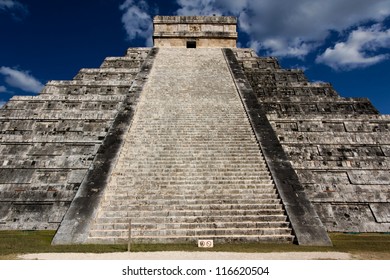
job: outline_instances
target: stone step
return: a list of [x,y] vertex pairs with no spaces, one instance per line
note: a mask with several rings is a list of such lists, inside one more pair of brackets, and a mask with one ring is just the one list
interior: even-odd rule
[[[173,163],[165,165],[161,163],[155,164],[151,162],[141,164],[128,162],[125,162],[116,166],[118,167],[115,171],[115,178],[120,177],[132,177],[141,176],[150,177],[152,173],[155,176],[173,175],[173,174],[189,176],[224,176],[222,177],[231,176],[233,177],[246,175],[246,177],[253,176],[259,176],[270,175],[269,170],[262,166],[237,164],[237,168],[241,168],[237,172],[233,173],[228,163],[213,164],[207,163],[199,163],[193,162],[190,166],[190,164]],[[135,173],[128,173],[130,172],[137,172]]]
[[[153,180],[164,180],[172,181],[176,180],[181,181],[202,181],[206,180],[219,181],[251,181],[255,180],[259,181],[264,181],[263,183],[270,182],[272,183],[270,174],[267,172],[254,172],[250,175],[243,173],[239,173],[233,174],[229,172],[217,171],[210,173],[206,172],[202,175],[201,172],[194,172],[193,168],[188,167],[185,170],[183,167],[182,172],[175,171],[175,170],[168,172],[166,171],[159,174],[146,170],[140,170],[136,174],[138,177],[153,178]],[[128,175],[128,171],[132,171],[136,172],[136,169],[131,168],[127,168],[123,170],[127,173],[121,173],[125,175],[118,176],[118,180],[125,180],[131,176]]]
[[179,157],[176,161],[172,161],[160,159],[153,159],[145,160],[141,163],[130,160],[126,162],[122,162],[118,164],[119,168],[116,171],[121,172],[121,168],[130,170],[135,171],[137,170],[142,171],[142,169],[148,169],[157,170],[163,169],[165,170],[181,168],[185,170],[192,169],[190,170],[196,171],[197,169],[214,168],[221,168],[230,167],[234,164],[239,168],[254,167],[265,170],[265,166],[257,165],[257,162],[254,160],[250,162],[248,161],[241,161],[237,160],[231,163],[227,160],[222,161],[222,160],[217,161],[209,160],[201,160],[194,158],[186,159],[189,161],[185,162],[181,159]]
[[272,209],[281,210],[283,209],[281,204],[204,204],[176,205],[139,205],[136,200],[132,204],[128,205],[102,205],[101,211],[114,212],[145,211],[173,211],[177,210],[182,211],[199,211],[201,210],[206,211],[210,210],[214,211],[221,210],[261,210]]
[[[223,131],[208,127],[207,124],[207,119],[205,120],[198,117],[193,116],[193,119],[185,118],[175,115],[173,120],[172,117],[165,119],[171,121],[171,124],[168,126],[162,126],[154,125],[150,125],[140,128],[143,132],[160,135],[179,135],[183,134],[205,136],[219,136],[225,138],[232,136],[242,138],[254,139],[254,136],[247,133],[252,131],[252,129],[246,125],[241,125],[243,120],[239,119],[230,119],[227,117],[224,118],[224,124],[229,124],[229,126]],[[203,121],[205,124],[205,126],[197,126],[193,121]],[[136,139],[141,139],[140,135],[133,138]],[[221,114],[217,114],[215,115],[221,117]],[[169,130],[174,127],[176,130]],[[223,132],[229,132],[229,135],[225,133]],[[244,131],[245,135],[241,135]],[[161,118],[158,122],[161,123]]]
[[[170,125],[170,128],[175,128],[175,130],[164,129],[158,128],[150,128],[146,129],[142,128],[139,128],[140,131],[153,135],[164,136],[164,135],[169,136],[175,135],[180,136],[184,135],[204,137],[206,139],[210,138],[221,139],[237,138],[238,139],[255,139],[254,135],[250,135],[251,129],[247,128],[243,128],[235,125],[231,120],[229,128],[224,131],[213,131],[209,129],[205,128],[201,128],[193,127],[191,123],[201,120],[194,120],[182,121],[178,123]],[[180,129],[176,130],[176,125],[184,125],[185,124],[187,129]],[[132,138],[135,139],[141,139],[140,135]],[[165,121],[172,121],[170,118]],[[176,123],[178,120],[176,117]],[[227,131],[230,134],[226,134]]]
[[141,193],[130,193],[127,195],[118,195],[114,192],[109,195],[106,195],[103,199],[103,201],[112,201],[135,200],[143,200],[148,199],[152,201],[156,199],[164,199],[169,200],[173,199],[190,200],[200,200],[200,201],[212,198],[221,200],[226,199],[257,199],[274,198],[278,198],[275,188],[266,193],[256,193],[258,194],[249,193],[245,194],[241,193],[236,193],[222,194],[219,192],[215,194],[210,195],[203,192],[200,194],[194,194],[192,193],[188,194],[178,193],[174,193],[170,194],[157,192]]
[[225,146],[220,145],[230,145],[232,146],[237,145],[237,142],[246,142],[244,141],[250,142],[255,141],[255,139],[249,138],[247,139],[235,137],[221,138],[222,137],[206,138],[201,135],[198,137],[187,135],[155,135],[157,134],[151,135],[147,135],[152,138],[147,140],[141,138],[139,139],[134,139],[128,142],[131,144],[142,144],[146,145],[151,144],[155,147],[163,140],[165,141],[170,140],[172,141],[172,137],[176,136],[175,142],[169,142],[164,145],[176,145],[176,143],[190,143],[194,145],[195,148],[197,145],[201,146],[209,145],[207,146],[219,145],[219,150],[224,150]]
[[[153,175],[158,176],[165,176],[169,175],[184,176],[194,178],[203,178],[207,176],[220,177],[227,177],[232,176],[236,178],[270,177],[270,172],[267,170],[256,169],[248,170],[239,170],[235,171],[215,168],[213,170],[205,169],[187,170],[183,168],[174,168],[176,169],[169,168],[163,169],[165,170],[160,169],[156,175],[157,170],[150,171],[148,170],[139,170],[136,176],[149,176]],[[116,173],[115,176],[129,176],[124,172],[120,174]]]
[[[152,244],[156,244],[160,243],[167,244],[174,243],[181,244],[190,243],[197,244],[198,240],[203,239],[212,239],[215,244],[232,243],[292,243],[294,239],[294,235],[250,235],[244,234],[242,235],[225,235],[215,236],[211,235],[199,236],[165,236],[156,238],[155,236],[144,236],[136,238],[132,238],[132,243],[139,244],[145,243]],[[122,237],[120,238],[107,236],[103,238],[101,237],[89,237],[87,243],[116,244],[127,244],[128,240],[128,237]]]
[[[217,185],[223,185],[236,187],[245,186],[263,186],[268,187],[273,185],[273,181],[269,178],[253,177],[255,178],[244,179],[232,177],[227,177],[222,179],[218,179],[209,177],[203,177],[194,178],[183,176],[171,176],[157,177],[157,174],[155,178],[154,176],[147,177],[149,182],[153,180],[154,185],[159,185],[157,184],[163,183],[175,185],[178,184],[189,185],[188,187],[194,186],[194,188],[198,189],[200,185],[204,186]],[[128,184],[132,182],[137,184],[142,187],[148,183],[144,181],[127,180],[126,178],[117,178],[117,184],[122,184],[120,183]]]
[[[215,169],[215,172],[210,173],[205,171],[203,175],[197,168],[197,166],[182,166],[172,168],[168,167],[163,171],[157,174],[156,173],[156,169],[148,170],[144,167],[134,168],[136,167],[124,167],[120,169],[118,168],[115,179],[124,180],[135,177],[134,174],[139,178],[153,178],[153,180],[167,180],[172,181],[176,180],[181,181],[202,181],[206,180],[219,181],[251,181],[256,180],[268,184],[271,177],[268,171],[254,171],[250,176],[244,171],[234,174],[230,172],[225,172],[222,166],[220,170]],[[207,168],[207,164],[201,168]],[[130,181],[137,181],[135,178]]]
[[195,194],[193,190],[189,190],[185,188],[180,184],[181,189],[172,190],[166,189],[162,191],[157,189],[157,190],[151,188],[147,190],[130,190],[126,191],[118,190],[108,190],[105,194],[105,200],[111,199],[115,199],[118,197],[127,197],[129,200],[131,197],[138,198],[142,198],[140,197],[148,198],[156,196],[162,196],[166,197],[175,196],[180,196],[185,197],[189,199],[193,199],[205,197],[209,198],[214,196],[220,194],[219,198],[225,198],[240,197],[244,198],[251,197],[257,197],[258,195],[269,194],[273,194],[277,192],[274,188],[254,189],[241,189],[239,188],[231,189],[227,191],[226,188],[218,189],[203,189],[199,188]]
[[[185,152],[182,151],[176,147],[171,150],[167,150],[163,148],[158,149],[155,147],[154,153],[150,155],[146,154],[152,145],[146,144],[141,148],[137,152],[135,149],[126,151],[127,150],[120,151],[123,153],[125,152],[124,160],[134,162],[135,156],[140,157],[141,160],[146,158],[150,161],[154,161],[158,162],[161,161],[165,162],[170,161],[174,162],[179,160],[179,162],[188,163],[192,163],[187,161],[188,160],[204,162],[213,162],[217,163],[219,161],[232,161],[233,164],[236,161],[243,163],[253,163],[257,162],[259,166],[266,166],[260,162],[265,160],[259,156],[259,151],[255,152],[257,153],[252,152],[236,151],[225,150],[224,148],[214,149],[207,148],[207,152],[204,152],[206,148],[187,148]],[[138,154],[141,152],[142,154]]]
[[[154,136],[163,138],[166,137],[169,141],[168,143],[173,142],[184,139],[187,137],[189,141],[197,141],[201,143],[209,142],[211,145],[213,142],[217,143],[220,141],[228,142],[232,143],[236,140],[240,140],[247,144],[254,143],[256,138],[252,135],[241,136],[244,134],[248,134],[252,132],[248,130],[240,130],[239,128],[235,129],[233,123],[227,123],[226,126],[231,126],[230,130],[225,129],[224,133],[214,133],[207,130],[200,130],[196,132],[184,131],[175,131],[177,132],[169,131],[146,131],[143,129],[138,129],[139,132],[146,133]],[[139,136],[131,138],[131,141],[139,141],[143,139]],[[191,127],[190,122],[196,122],[201,120],[192,120],[188,122],[187,126]],[[144,141],[152,141],[157,139],[144,139]],[[171,139],[172,135],[178,138],[176,139]],[[175,129],[175,125],[172,125],[171,129]],[[197,129],[196,127],[192,127],[193,131]],[[167,122],[171,122],[173,120],[166,120]]]
[[95,220],[95,224],[120,224],[129,223],[130,218],[133,221],[138,221],[138,219],[141,219],[142,223],[147,224],[153,223],[157,225],[161,224],[176,223],[192,223],[196,224],[205,223],[222,223],[245,222],[287,222],[287,216],[280,214],[276,215],[257,215],[235,216],[182,216],[178,217],[166,216],[156,216],[134,217],[99,217]]
[[[157,237],[162,236],[210,236],[233,235],[291,235],[291,228],[246,228],[242,229],[232,228],[222,228],[212,229],[179,229],[157,230],[142,230],[132,229],[131,234],[132,238],[135,238],[145,236],[151,237],[153,236]],[[90,237],[128,237],[128,230],[92,230],[90,233]]]
[[94,81],[74,80],[69,81],[57,80],[52,80],[47,83],[46,86],[68,86],[66,87],[75,86],[85,86],[92,87],[96,86],[100,87],[111,86],[116,87],[125,86],[129,86],[130,88],[132,80],[116,80],[98,81]]
[[[238,181],[217,181],[205,179],[201,181],[181,180],[166,181],[160,180],[152,180],[155,178],[145,177],[145,181],[141,182],[140,181],[126,180],[116,180],[115,187],[113,186],[111,190],[119,191],[124,191],[129,194],[146,190],[151,191],[152,189],[158,192],[187,192],[185,193],[203,191],[209,193],[213,193],[223,191],[224,189],[233,191],[240,190],[247,192],[253,190],[257,190],[261,192],[268,191],[275,188],[273,183],[268,180],[260,180],[248,182]],[[110,190],[106,193],[109,194]]]
[[[159,127],[160,123],[162,128],[171,127],[177,124],[183,126],[183,121],[188,121],[189,125],[194,127],[211,128],[219,129],[223,125],[230,123],[242,127],[247,127],[250,131],[250,127],[246,123],[246,116],[242,114],[242,111],[237,109],[231,109],[236,105],[230,104],[225,100],[219,102],[214,99],[214,104],[208,103],[200,98],[194,103],[192,108],[187,108],[176,106],[169,107],[171,100],[167,99],[168,101],[164,103],[159,100],[154,100],[160,103],[153,106],[143,106],[146,110],[155,109],[159,109],[161,114],[158,116],[154,117],[155,115],[140,119],[137,123],[142,127],[147,128]],[[219,108],[223,106],[230,106],[230,112],[228,115]],[[188,102],[188,96],[180,99],[176,99],[177,103],[183,103]],[[160,122],[161,120],[171,119],[173,123]],[[161,103],[166,108],[166,112],[161,112]],[[145,116],[149,112],[140,112],[140,116]],[[201,123],[193,122],[197,120],[203,120],[204,126]],[[207,106],[207,116],[205,116],[205,106]],[[229,130],[229,127],[225,128]]]
[[[174,133],[170,132],[164,133],[149,133],[142,130],[138,130],[139,132],[146,133],[155,137],[146,140],[139,137],[135,137],[130,141],[136,142],[144,140],[147,143],[156,143],[158,139],[162,139],[170,141],[164,144],[182,143],[190,143],[192,142],[201,144],[205,144],[206,142],[210,144],[223,142],[232,144],[236,141],[240,141],[248,143],[256,142],[254,136],[249,136],[243,137],[239,135],[234,135],[233,133],[229,133],[229,131],[225,131],[225,134],[215,134],[205,131],[194,133]],[[248,134],[250,131],[243,131],[238,134]],[[226,134],[232,134],[230,136],[229,138]],[[173,136],[178,138],[172,139]],[[165,121],[170,121],[169,119]]]
[[244,192],[239,189],[233,192],[231,191],[225,191],[225,193],[221,193],[225,190],[204,191],[201,190],[196,193],[191,192],[179,191],[171,191],[167,190],[163,191],[149,190],[142,190],[130,192],[123,192],[118,194],[111,191],[104,196],[103,201],[121,201],[125,200],[134,201],[150,199],[151,200],[162,197],[168,199],[173,199],[194,200],[196,199],[201,200],[215,198],[215,199],[224,200],[251,199],[257,201],[257,200],[261,201],[265,198],[278,198],[278,196],[272,196],[276,194],[276,190],[272,189],[267,191],[259,192]]
[[154,185],[157,188],[175,188],[175,185],[181,185],[195,190],[207,188],[220,188],[225,186],[230,189],[239,188],[247,189],[260,188],[266,188],[273,187],[273,181],[269,178],[236,179],[234,176],[224,178],[223,180],[205,176],[204,178],[189,178],[185,176],[171,176],[157,177],[158,175],[153,176],[144,176],[144,180],[137,179],[123,178],[116,178],[115,182],[117,186],[115,189],[122,186],[131,186],[130,189]]
[[104,61],[101,66],[101,68],[106,68],[125,69],[139,69],[141,66],[144,60],[142,59],[137,59],[121,57],[107,57]]
[[280,215],[284,214],[284,209],[260,209],[250,210],[246,209],[224,210],[215,210],[211,209],[201,210],[169,210],[165,209],[160,211],[156,210],[130,211],[107,211],[102,209],[99,217],[116,218],[124,217],[133,218],[140,217],[157,216],[161,216],[165,217],[169,216],[173,217],[184,216],[194,216],[198,217],[207,216],[232,216],[261,215]]
[[[153,133],[157,131],[174,134],[179,134],[183,132],[193,132],[195,128],[197,132],[207,132],[207,134],[212,133],[220,135],[224,135],[219,129],[218,131],[218,126],[213,125],[214,120],[209,122],[210,124],[205,123],[203,126],[193,122],[193,120],[185,124],[179,121],[184,119],[179,118],[175,114],[175,120],[171,121],[176,123],[173,124],[165,125],[160,121],[155,123],[157,124],[149,123],[148,124],[144,123],[145,127],[144,126],[143,131]],[[242,118],[237,119],[226,117],[223,119],[224,123],[228,123],[232,126],[226,127],[226,131],[228,131],[234,134],[240,134],[236,132],[238,131],[252,132],[252,128],[247,126],[246,124],[242,124]],[[174,131],[170,130],[172,126],[176,127]],[[221,114],[217,114],[215,115],[221,117]],[[138,124],[142,124],[141,120]],[[176,108],[173,109],[177,110]]]
[[[266,164],[261,159],[244,161],[230,162],[227,160],[213,159],[211,155],[204,155],[204,157],[209,157],[209,159],[189,158],[190,162],[186,162],[179,157],[175,158],[170,162],[163,158],[149,158],[139,162],[134,160],[134,158],[129,158],[125,161],[118,163],[125,167],[134,168],[139,168],[141,172],[143,168],[150,168],[155,172],[163,172],[169,170],[187,171],[187,168],[191,167],[193,171],[197,173],[222,171],[231,172],[233,171],[238,173],[243,172],[256,172],[265,173],[268,169]],[[216,151],[216,153],[221,153],[221,151]],[[125,154],[125,151],[121,152]],[[194,151],[195,154],[198,151]]]
[[[225,126],[225,132],[229,132],[229,134],[242,137],[242,132],[247,133],[252,133],[252,128],[243,123],[242,118],[233,119],[217,112],[214,116],[209,116],[209,120],[195,115],[189,116],[187,112],[183,112],[186,117],[179,115],[172,116],[162,121],[161,117],[156,120],[150,119],[148,123],[144,123],[140,120],[138,124],[137,130],[149,133],[160,134],[179,135],[183,133],[199,134],[200,135],[206,133],[205,135],[218,135],[226,137],[229,135],[223,133],[223,131],[217,129],[222,126]],[[210,126],[218,120],[218,127],[214,128]],[[250,134],[245,136],[245,138],[254,139],[253,135]],[[132,137],[132,139],[140,139],[140,135]],[[166,121],[170,121],[169,125],[163,123]],[[199,125],[200,121],[205,125],[203,126]],[[179,110],[176,108],[172,108],[172,110]],[[176,130],[169,130],[173,128]]]
[[136,202],[139,205],[147,205],[151,204],[156,205],[196,205],[203,204],[207,205],[218,204],[254,204],[258,203],[265,204],[280,204],[282,199],[274,198],[261,198],[241,199],[237,199],[225,198],[220,200],[211,198],[207,199],[191,199],[193,200],[187,199],[163,199],[162,197],[156,198],[158,197],[150,199],[137,199],[136,201],[127,199],[128,200],[104,200],[101,204],[102,207],[111,206],[115,206],[130,205]]
[[64,93],[65,94],[55,93],[51,93],[49,94],[42,94],[35,96],[13,96],[10,102],[30,101],[39,101],[46,102],[59,101],[66,102],[64,101],[75,102],[79,101],[82,102],[116,102],[118,103],[125,100],[126,95],[121,95],[119,94],[114,96],[94,94],[95,95],[71,95]]
[[[210,157],[208,160],[228,160],[232,159],[237,160],[237,159],[246,160],[264,160],[264,158],[260,156],[260,150],[254,151],[235,150],[227,143],[220,143],[218,147],[214,147],[210,145],[202,144],[202,141],[199,141],[177,138],[177,142],[168,144],[164,146],[159,146],[155,143],[151,142],[139,141],[139,143],[131,143],[130,150],[122,150],[127,152],[126,157],[134,160],[134,155],[155,159],[157,159],[163,156],[169,159],[182,158],[182,157],[189,158],[197,156]],[[192,142],[194,145],[191,147],[180,147],[177,145],[181,142],[186,143]],[[142,147],[135,149],[134,145],[142,145]],[[146,152],[143,154],[137,154],[136,151],[141,151]],[[153,147],[153,153],[149,152],[151,147]],[[165,139],[159,138],[160,141],[166,141]]]
[[[208,148],[207,152],[204,152],[204,149],[200,149],[188,148],[188,150],[184,152],[179,149],[175,146],[170,149],[163,147],[165,148],[156,149],[155,154],[150,157],[151,159],[156,158],[158,159],[163,157],[165,160],[168,159],[186,158],[201,157],[210,156],[214,160],[228,160],[232,158],[243,157],[246,159],[250,160],[254,159],[258,160],[263,158],[260,158],[259,151],[255,152],[247,152],[240,150],[236,151],[221,149],[221,148],[213,150]],[[126,157],[123,159],[130,160],[134,160],[134,156],[138,154],[136,150],[126,151]],[[144,146],[143,150],[147,150],[146,147],[148,146]]]
[[[289,228],[289,222],[281,222],[277,221],[275,222],[230,222],[198,223],[164,223],[160,224],[152,223],[144,223],[140,222],[136,223],[132,222],[131,225],[131,229],[140,231],[143,230],[153,230],[180,229],[201,229],[234,228],[255,228],[259,229],[268,228]],[[100,231],[103,230],[129,230],[129,223],[108,223],[106,224],[95,224],[95,229]]]
[[266,181],[265,180],[239,181],[228,180],[222,181],[218,181],[206,179],[193,181],[179,180],[167,181],[170,179],[164,180],[154,180],[154,178],[146,177],[144,181],[124,180],[117,180],[112,182],[113,187],[105,193],[110,194],[111,190],[128,193],[129,194],[140,193],[144,193],[146,194],[152,191],[164,194],[164,192],[190,194],[191,192],[195,194],[199,192],[204,192],[208,194],[212,193],[216,194],[225,190],[227,190],[226,195],[230,192],[233,194],[240,190],[244,193],[255,191],[259,193],[268,192],[275,188],[274,184],[270,180]]
[[[157,117],[150,116],[146,118],[141,119],[136,123],[140,124],[139,129],[159,128],[160,123],[162,128],[173,127],[177,125],[180,128],[185,129],[186,126],[195,128],[206,129],[209,131],[217,131],[222,125],[231,124],[233,127],[227,126],[225,129],[233,131],[234,126],[250,131],[252,127],[246,126],[245,119],[246,116],[242,114],[242,111],[233,108],[228,115],[219,108],[223,106],[235,106],[226,102],[222,104],[216,101],[214,105],[210,104],[199,98],[193,108],[187,108],[175,106],[169,106],[172,101],[176,101],[178,103],[184,103],[188,100],[188,96],[180,99],[167,99],[165,103],[158,100],[149,100],[155,102],[156,106],[142,106],[147,110],[159,110],[161,114]],[[207,116],[205,116],[205,106],[209,107],[208,108]],[[143,118],[148,113],[139,113]],[[162,105],[166,108],[165,112],[161,111]],[[201,121],[206,125],[201,127],[201,123],[195,121]],[[171,123],[165,123],[166,120],[171,120]],[[237,117],[233,117],[229,114],[235,114]],[[190,112],[191,109],[194,112]]]
[[190,167],[192,172],[199,172],[196,170],[202,170],[208,168],[218,168],[222,169],[227,168],[232,168],[233,165],[235,169],[236,168],[240,168],[242,170],[246,170],[247,168],[251,168],[255,167],[259,170],[265,170],[266,167],[260,164],[255,161],[252,162],[230,163],[227,161],[221,161],[217,162],[213,161],[207,161],[201,162],[197,160],[192,159],[192,163],[186,163],[177,161],[172,162],[150,161],[146,163],[135,162],[134,160],[130,160],[125,162],[121,162],[117,164],[118,168],[115,172],[120,173],[125,170],[121,169],[135,170],[142,171],[142,169],[145,169],[157,172],[161,170],[168,170],[181,169],[188,170]]
[[[204,163],[216,164],[221,163],[229,163],[233,164],[237,163],[248,164],[257,164],[260,166],[266,166],[258,162],[262,159],[255,155],[243,158],[236,156],[232,156],[230,157],[220,153],[224,153],[224,150],[215,150],[216,154],[207,156],[196,155],[196,150],[192,150],[191,153],[195,153],[191,155],[189,154],[180,154],[176,153],[168,154],[164,155],[156,154],[149,156],[138,155],[140,161],[153,162],[154,164],[165,163],[163,164],[176,163],[183,163],[189,165]],[[129,157],[122,159],[124,160],[134,162],[134,157]],[[145,145],[143,149],[146,152],[149,146]],[[195,160],[197,162],[190,162]]]
[[[258,170],[247,171],[243,170],[239,170],[235,172],[230,171],[226,171],[222,168],[215,168],[211,173],[203,167],[203,171],[201,171],[195,167],[196,168],[191,168],[191,166],[184,167],[180,168],[171,168],[167,167],[166,169],[162,171],[158,174],[156,174],[155,170],[151,171],[143,169],[139,170],[136,175],[139,176],[146,176],[148,177],[152,175],[156,178],[163,177],[180,177],[184,176],[187,178],[194,179],[211,178],[217,180],[223,179],[231,177],[237,179],[243,180],[248,179],[264,178],[268,179],[272,177],[270,177],[270,171],[258,168]],[[121,174],[117,173],[115,175],[119,177],[129,177],[133,174],[128,174],[127,171],[136,168],[129,168],[125,170]]]
[[[210,131],[210,129],[193,127],[191,123],[202,120],[193,119],[195,120],[182,121],[178,123],[170,125],[170,128],[175,128],[175,130],[173,131],[167,128],[162,130],[161,128],[145,129],[139,128],[139,131],[154,135],[163,136],[173,136],[171,135],[183,136],[183,135],[204,137],[204,139],[215,138],[216,140],[220,139],[225,140],[232,138],[243,139],[247,139],[251,140],[255,139],[254,135],[249,134],[251,131],[251,129],[245,128],[245,129],[238,126],[232,121],[231,121],[225,125],[229,125],[229,128],[224,131]],[[185,125],[187,129],[180,129],[176,130],[176,126]],[[134,139],[132,140],[141,139],[140,135],[132,138]],[[174,122],[170,118],[165,121],[169,121]],[[225,132],[229,132],[228,134]]]

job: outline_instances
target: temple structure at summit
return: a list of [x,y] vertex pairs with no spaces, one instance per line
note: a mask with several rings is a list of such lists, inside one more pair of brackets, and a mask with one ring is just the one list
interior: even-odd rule
[[127,243],[130,223],[133,243],[185,243],[211,239],[216,243],[237,242],[295,242],[302,245],[332,245],[327,232],[390,232],[390,116],[380,115],[367,98],[342,98],[329,83],[311,83],[301,70],[282,69],[274,57],[260,57],[251,49],[237,48],[236,18],[216,16],[156,16],[154,20],[153,48],[130,48],[123,57],[107,57],[98,69],[83,69],[70,81],[50,81],[38,96],[14,96],[0,111],[0,230],[57,230],[52,244],[91,243]]

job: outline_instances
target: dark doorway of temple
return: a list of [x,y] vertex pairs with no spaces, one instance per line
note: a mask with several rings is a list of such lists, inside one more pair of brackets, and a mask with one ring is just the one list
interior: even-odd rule
[[187,41],[187,48],[196,48],[196,41]]

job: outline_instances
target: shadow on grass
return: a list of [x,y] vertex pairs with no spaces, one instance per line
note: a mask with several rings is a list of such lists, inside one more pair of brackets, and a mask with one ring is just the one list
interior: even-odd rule
[[[256,253],[279,252],[343,252],[366,256],[365,258],[371,259],[378,255],[382,259],[390,259],[390,234],[353,234],[331,233],[330,236],[334,246],[332,247],[318,247],[300,246],[293,244],[248,243],[246,244],[216,244],[214,248],[210,249],[200,249],[194,244],[132,244],[132,252],[174,251],[206,251]],[[107,245],[97,245],[93,244],[81,245],[60,245],[52,246],[51,241],[56,231],[0,231],[0,258],[7,258],[7,256],[15,256],[19,254],[34,253],[51,253],[72,252],[95,253],[124,252],[127,250],[127,244]]]

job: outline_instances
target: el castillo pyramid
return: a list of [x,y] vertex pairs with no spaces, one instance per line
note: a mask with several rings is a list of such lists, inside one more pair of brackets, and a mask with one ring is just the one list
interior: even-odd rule
[[132,241],[138,243],[180,243],[208,239],[218,242],[295,242],[302,245],[331,245],[327,232],[390,232],[390,116],[380,115],[367,98],[342,98],[328,83],[311,83],[300,70],[283,70],[274,57],[258,57],[252,49],[237,48],[236,18],[215,16],[210,17],[156,16],[154,20],[154,48],[129,48],[124,57],[107,57],[99,69],[83,69],[70,81],[50,81],[38,96],[14,96],[0,111],[0,230],[32,230],[57,229],[53,244],[86,243],[127,243],[130,221]]

